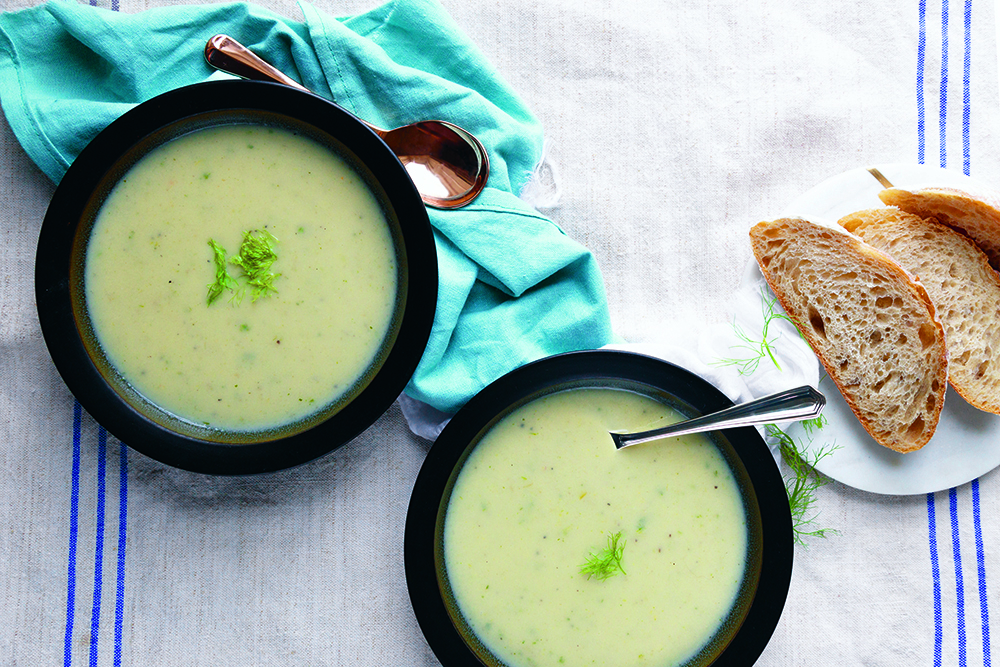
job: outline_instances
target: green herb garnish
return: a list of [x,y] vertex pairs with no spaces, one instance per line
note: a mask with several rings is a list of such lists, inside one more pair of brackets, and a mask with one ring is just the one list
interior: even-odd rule
[[215,268],[215,281],[208,286],[208,305],[212,304],[226,289],[234,293],[231,300],[238,304],[242,299],[245,289],[239,282],[228,273],[228,264],[239,266],[242,270],[242,277],[248,286],[252,288],[253,301],[275,290],[273,283],[280,275],[271,272],[271,267],[277,258],[274,246],[278,239],[265,230],[244,231],[244,238],[238,254],[227,261],[225,249],[212,238],[208,242],[213,251]]
[[817,430],[822,429],[827,423],[826,417],[822,414],[812,419],[803,420],[799,422],[803,427],[807,435],[812,436],[814,431]]
[[233,291],[237,288],[237,282],[229,274],[227,269],[226,252],[213,238],[207,242],[213,251],[215,268],[215,278],[214,282],[208,285],[207,305],[211,305],[226,289]]
[[274,248],[277,239],[271,234],[265,230],[244,231],[244,238],[238,255],[232,258],[229,262],[242,268],[248,285],[252,288],[253,296],[251,300],[255,301],[259,298],[277,290],[273,287],[273,283],[280,275],[271,272],[271,268],[277,257]]
[[[813,512],[817,490],[832,481],[815,469],[817,463],[837,450],[836,446],[825,446],[817,450],[807,451],[783,430],[773,424],[766,424],[765,429],[766,434],[777,441],[780,456],[793,474],[783,477],[792,517],[795,543],[805,546],[807,537],[825,537],[839,532],[832,529],[815,528],[818,515]],[[770,325],[777,320],[784,320],[795,326],[795,322],[779,309],[776,299],[763,287],[761,291],[763,326],[759,339],[747,335],[736,323],[732,324],[736,334],[743,343],[730,349],[746,350],[746,356],[722,359],[714,363],[723,366],[738,366],[740,375],[752,375],[765,358],[769,358],[777,370],[782,370],[774,352],[774,344],[780,336],[770,334]],[[813,419],[800,421],[809,439],[827,423],[826,418],[822,415]]]
[[738,366],[740,375],[750,375],[756,371],[760,363],[765,357],[770,359],[776,369],[781,370],[780,364],[774,354],[773,345],[779,336],[769,336],[769,329],[772,322],[776,320],[784,320],[795,324],[787,315],[777,309],[777,299],[773,297],[768,298],[766,291],[761,289],[762,303],[763,327],[759,340],[750,336],[734,322],[733,327],[737,336],[743,343],[730,349],[745,350],[744,356],[720,359],[716,364],[723,366]]
[[608,536],[608,543],[607,547],[598,552],[591,552],[586,561],[580,568],[580,572],[589,579],[593,577],[603,581],[618,573],[626,574],[621,562],[625,545],[621,532],[617,532]]
[[[815,527],[819,514],[812,511],[816,499],[816,491],[830,482],[829,478],[814,470],[817,463],[837,450],[835,446],[827,446],[808,452],[798,445],[792,437],[774,424],[767,424],[765,428],[767,435],[777,440],[781,457],[793,474],[784,478],[792,517],[794,534],[796,543],[805,546],[807,537],[825,538],[829,535],[840,533],[836,530]],[[813,428],[822,427],[821,417],[810,421]]]

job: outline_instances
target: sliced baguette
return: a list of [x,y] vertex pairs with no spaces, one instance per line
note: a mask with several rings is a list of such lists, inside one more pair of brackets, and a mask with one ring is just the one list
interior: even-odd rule
[[764,276],[784,309],[812,346],[826,370],[865,429],[879,444],[903,453],[918,450],[929,441],[937,426],[947,385],[947,362],[944,332],[925,289],[892,259],[844,230],[799,219],[784,219],[756,224],[750,231],[753,251]]
[[1000,270],[1000,194],[994,192],[965,190],[941,187],[911,190],[896,188],[887,188],[879,193],[880,199],[889,206],[895,206],[906,212],[925,218],[932,218],[959,231],[973,239],[985,253],[994,269]]
[[988,412],[1000,414],[1000,363],[993,358],[1000,353],[1000,276],[991,267],[985,254],[970,239],[935,220],[910,214],[895,208],[862,210],[844,217],[838,223],[871,245],[887,253],[907,270],[918,277],[934,304],[936,312],[944,327],[949,363],[948,378],[955,390],[973,406]]

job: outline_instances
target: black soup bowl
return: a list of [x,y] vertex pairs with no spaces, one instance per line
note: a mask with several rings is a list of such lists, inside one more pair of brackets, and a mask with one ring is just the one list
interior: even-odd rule
[[[426,210],[410,178],[392,151],[362,122],[338,106],[315,95],[276,84],[236,80],[208,82],[173,90],[136,106],[109,125],[85,147],[57,187],[41,228],[36,258],[36,300],[42,332],[55,366],[78,401],[104,427],[129,447],[169,465],[206,474],[251,474],[278,470],[308,462],[351,440],[377,420],[400,394],[416,368],[428,340],[436,306],[438,274],[434,241]],[[95,222],[110,193],[145,156],[169,143],[202,130],[226,126],[247,126],[273,133],[283,131],[312,141],[345,162],[370,193],[390,229],[379,232],[392,240],[387,272],[395,271],[395,301],[385,300],[384,312],[389,312],[387,330],[371,359],[363,372],[307,412],[287,421],[245,428],[218,427],[170,412],[139,391],[108,357],[88,308],[85,274],[88,247]],[[206,289],[212,278],[211,223],[197,245],[205,254],[191,259],[206,267],[205,279],[190,296],[192,307],[206,308]],[[214,166],[216,175],[240,169],[239,159]],[[215,303],[212,308],[231,308],[233,304]],[[275,284],[280,295],[283,283],[280,275]],[[258,410],[251,397],[249,411]]]
[[[524,644],[544,645],[550,638],[542,622],[588,628],[572,642],[596,642],[612,648],[614,664],[658,664],[652,655],[630,653],[628,632],[604,632],[600,619],[632,614],[625,581],[629,576],[647,576],[630,569],[630,549],[644,549],[658,559],[657,549],[639,545],[639,539],[660,544],[664,555],[674,548],[664,527],[676,519],[674,512],[648,509],[637,527],[625,525],[619,564],[625,573],[617,589],[611,579],[594,581],[585,576],[578,562],[565,562],[553,542],[569,541],[581,528],[601,536],[608,525],[587,526],[588,518],[613,498],[618,507],[640,503],[643,496],[669,493],[705,473],[690,468],[686,478],[671,476],[655,492],[648,482],[635,481],[611,495],[589,481],[577,485],[577,472],[556,482],[549,471],[568,463],[580,443],[562,429],[570,419],[550,417],[533,431],[535,401],[569,390],[607,388],[639,393],[691,418],[729,407],[734,404],[704,379],[662,360],[626,352],[603,350],[560,354],[523,366],[489,385],[458,412],[432,446],[414,484],[406,522],[404,556],[408,589],[417,621],[432,650],[445,667],[519,667]],[[730,490],[731,507],[742,505],[747,549],[733,551],[732,561],[743,565],[731,570],[727,584],[736,595],[716,603],[715,630],[694,640],[679,659],[689,667],[752,666],[775,631],[786,598],[792,570],[793,534],[788,498],[776,462],[758,432],[752,426],[705,434],[731,472],[737,491]],[[495,426],[516,432],[518,453],[548,446],[562,453],[515,467],[512,449],[491,449],[498,441],[484,439]],[[566,601],[546,608],[549,615],[534,625],[507,624],[505,619],[559,597],[548,584],[570,591]],[[588,585],[612,602],[591,620],[569,619],[584,598],[578,595]],[[467,464],[474,470],[503,470],[482,495],[456,483]],[[465,576],[461,569],[481,569],[481,562],[507,560],[483,583],[464,578],[457,592],[451,581]],[[472,535],[476,547],[454,561],[446,559],[446,540]],[[546,585],[507,595],[511,583],[537,568]],[[541,526],[523,522],[544,503],[557,511]],[[517,525],[510,536],[481,516],[502,514],[506,525]],[[485,612],[466,613],[484,599],[508,595]],[[462,507],[462,522],[445,525],[455,497]],[[561,663],[562,655],[532,653],[537,662]],[[688,604],[701,605],[703,586],[699,578]],[[678,571],[657,565],[654,571],[676,583]],[[471,457],[478,445],[486,442],[490,457]],[[651,617],[635,613],[629,629],[643,624]],[[571,489],[554,502],[548,488]],[[616,450],[609,435],[606,442],[612,457],[630,453]],[[709,557],[714,545],[697,549],[697,558]],[[664,603],[658,596],[651,604],[662,616]],[[638,446],[672,447],[670,440]],[[671,627],[686,623],[684,606],[680,621],[670,620]],[[632,582],[649,589],[650,579]],[[596,437],[588,457],[602,444]],[[697,575],[679,573],[690,580]]]

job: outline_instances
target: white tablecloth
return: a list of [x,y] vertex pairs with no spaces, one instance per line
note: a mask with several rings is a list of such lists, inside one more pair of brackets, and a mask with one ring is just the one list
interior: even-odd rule
[[[540,118],[549,140],[547,172],[558,183],[558,204],[545,210],[568,234],[593,250],[604,273],[615,331],[627,341],[652,343],[686,329],[729,321],[732,295],[751,256],[746,231],[828,176],[869,164],[919,161],[963,171],[1000,186],[1000,108],[994,6],[986,2],[931,0],[907,3],[776,3],[759,0],[507,0],[442,2]],[[53,186],[28,160],[5,122],[0,121],[0,517],[0,665],[436,665],[411,612],[402,565],[402,535],[410,489],[430,444],[410,433],[397,405],[348,446],[295,470],[248,478],[213,478],[171,469],[127,449],[79,411],[45,351],[34,306],[33,265],[36,238]],[[819,523],[840,533],[798,548],[787,606],[760,665],[989,665],[991,628],[1000,612],[1000,477],[994,471],[948,492],[902,497],[869,494],[835,482],[818,492]],[[337,16],[370,9],[366,0],[318,0],[316,7]],[[162,0],[98,0],[101,6],[129,13],[164,4]],[[292,18],[301,17],[295,3],[286,0],[259,3]],[[0,0],[0,11],[30,6],[32,0]],[[551,189],[538,202],[556,201]]]

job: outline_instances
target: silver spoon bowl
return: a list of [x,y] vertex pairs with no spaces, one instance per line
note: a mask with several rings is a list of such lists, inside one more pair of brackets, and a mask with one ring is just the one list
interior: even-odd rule
[[[455,124],[439,120],[426,120],[390,130],[382,129],[364,121],[367,126],[381,138],[396,155],[407,171],[426,205],[441,209],[451,209],[465,206],[475,199],[485,186],[489,172],[489,160],[485,148],[472,134]],[[242,78],[279,83],[308,92],[312,92],[267,63],[231,37],[220,33],[209,39],[205,51],[205,58],[209,64],[219,70]]]
[[683,421],[663,428],[633,433],[610,433],[617,449],[670,437],[694,433],[770,423],[780,423],[815,418],[820,414],[826,402],[825,397],[811,386],[807,385],[766,396],[707,415]]

